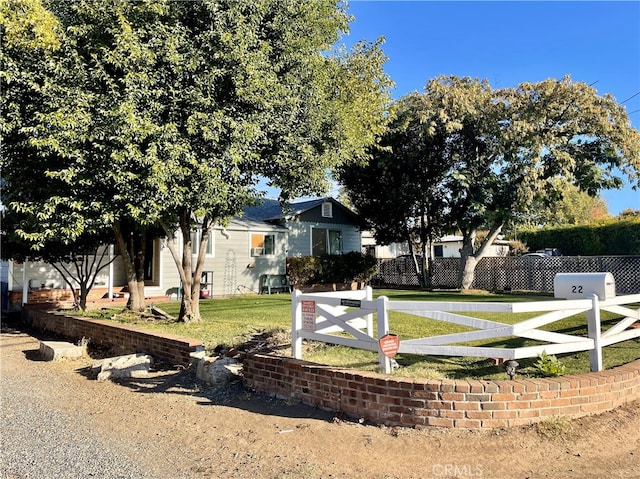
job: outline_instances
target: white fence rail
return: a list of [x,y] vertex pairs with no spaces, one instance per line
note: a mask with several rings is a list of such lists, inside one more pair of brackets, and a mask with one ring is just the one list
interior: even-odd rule
[[[465,332],[412,339],[400,339],[398,352],[422,355],[464,356],[515,359],[536,357],[544,351],[549,354],[590,351],[590,366],[592,371],[602,371],[602,347],[640,336],[640,328],[628,329],[633,323],[640,320],[640,311],[624,305],[640,302],[640,294],[620,296],[600,301],[595,294],[586,299],[501,303],[403,301],[392,301],[383,296],[373,301],[371,288],[362,290],[331,293],[303,294],[299,291],[294,291],[292,309],[292,353],[297,359],[302,359],[302,339],[308,339],[378,352],[380,370],[387,373],[391,371],[390,359],[382,353],[378,339],[389,333],[389,311],[396,311],[420,317],[464,326],[475,330]],[[580,313],[587,313],[588,338],[540,329],[542,327]],[[543,342],[539,345],[511,348],[459,345],[471,341],[497,339],[506,337],[518,337]],[[477,312],[512,313],[541,313],[533,317],[513,324],[472,317]],[[602,332],[600,317],[601,309],[623,316],[616,324]],[[373,330],[373,313],[377,314],[377,335]]]

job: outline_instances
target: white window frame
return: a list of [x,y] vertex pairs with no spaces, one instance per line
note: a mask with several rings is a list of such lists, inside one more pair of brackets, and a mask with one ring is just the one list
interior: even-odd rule
[[[312,226],[311,230],[310,245],[310,254],[315,255],[313,238],[314,238],[313,230],[322,230],[324,238],[323,240],[324,244],[324,249],[327,254],[341,254],[344,249],[344,233],[342,229],[336,228],[332,228],[316,226]],[[338,251],[331,251],[331,238],[333,235],[337,235],[338,241]]]
[[[191,232],[191,243],[192,241],[191,250],[192,256],[197,257],[199,250],[200,244],[202,237],[202,229],[198,228],[197,230]],[[208,242],[207,246],[205,250],[205,257],[211,258],[215,256],[215,230],[211,230],[209,234]]]
[[[249,245],[250,249],[250,257],[269,256],[274,256],[276,253],[276,247],[277,241],[276,234],[271,232],[250,232],[250,241]],[[258,247],[253,247],[254,241],[253,242],[254,236],[262,236],[262,240],[261,242],[262,246]],[[267,248],[267,238],[272,236],[271,248]]]
[[332,209],[333,204],[330,202],[326,202],[322,203],[322,217],[327,218],[333,218]]

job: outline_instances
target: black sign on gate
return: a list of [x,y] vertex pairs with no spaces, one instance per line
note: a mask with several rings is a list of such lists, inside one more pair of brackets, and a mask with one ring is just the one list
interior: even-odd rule
[[341,299],[341,303],[340,301],[341,306],[351,307],[356,308],[360,308],[361,306],[361,301],[359,300],[345,299]]

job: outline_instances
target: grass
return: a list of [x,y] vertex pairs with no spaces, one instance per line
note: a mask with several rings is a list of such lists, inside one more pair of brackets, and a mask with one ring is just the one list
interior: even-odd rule
[[[283,294],[266,296],[238,296],[228,299],[204,300],[200,302],[200,309],[203,320],[197,323],[186,324],[165,320],[145,321],[133,316],[118,315],[117,320],[138,324],[147,328],[200,339],[208,351],[221,347],[238,346],[258,333],[274,330],[291,330],[291,296]],[[483,358],[463,357],[423,356],[400,354],[394,358],[401,367],[394,374],[410,377],[508,379],[503,367]],[[511,302],[549,300],[548,296],[490,294],[483,292],[464,293],[450,292],[429,293],[418,291],[374,290],[374,298],[384,294],[392,300],[425,301]],[[313,342],[303,356],[305,360],[337,366],[376,371],[378,366],[377,354],[373,352]],[[469,328],[392,311],[389,320],[391,331],[404,339],[446,334],[468,330]],[[608,369],[640,358],[640,338],[605,347],[603,351],[603,366]],[[586,319],[583,313],[548,325],[546,329],[578,336],[587,334]],[[589,352],[581,352],[559,356],[568,374],[589,372]],[[466,343],[473,346],[517,347],[541,344],[535,341],[519,338],[504,338],[483,342],[479,341]],[[475,317],[511,324],[533,317],[538,313],[507,314],[503,313],[475,313]],[[539,373],[534,365],[538,358],[519,360],[518,377],[535,377]],[[178,301],[154,304],[166,312],[177,317],[180,305]],[[603,311],[601,315],[604,330],[617,321],[619,316]],[[113,315],[113,310],[102,315]]]

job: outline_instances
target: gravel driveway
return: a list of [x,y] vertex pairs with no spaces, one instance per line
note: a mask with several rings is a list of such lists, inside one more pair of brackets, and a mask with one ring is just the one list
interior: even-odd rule
[[158,371],[146,378],[115,382],[93,380],[88,373],[90,359],[42,362],[38,354],[39,340],[19,331],[7,329],[5,323],[0,338],[0,479],[148,478],[159,479],[395,479],[459,478],[505,479],[544,478],[565,479],[640,478],[640,402],[631,403],[605,414],[570,421],[564,418],[529,427],[492,430],[462,430],[387,428],[351,421],[339,415],[245,391],[239,383],[216,391],[197,385],[190,371]]
[[61,399],[74,393],[66,385],[56,381],[60,364],[40,362],[36,351],[40,345],[35,339],[19,331],[3,328],[0,370],[0,479],[32,478],[51,479],[99,478],[104,479],[132,479],[190,477],[173,471],[166,475],[154,467],[144,446],[120,437],[115,437],[106,431],[96,429],[95,423],[86,411],[65,411],[52,398]]

